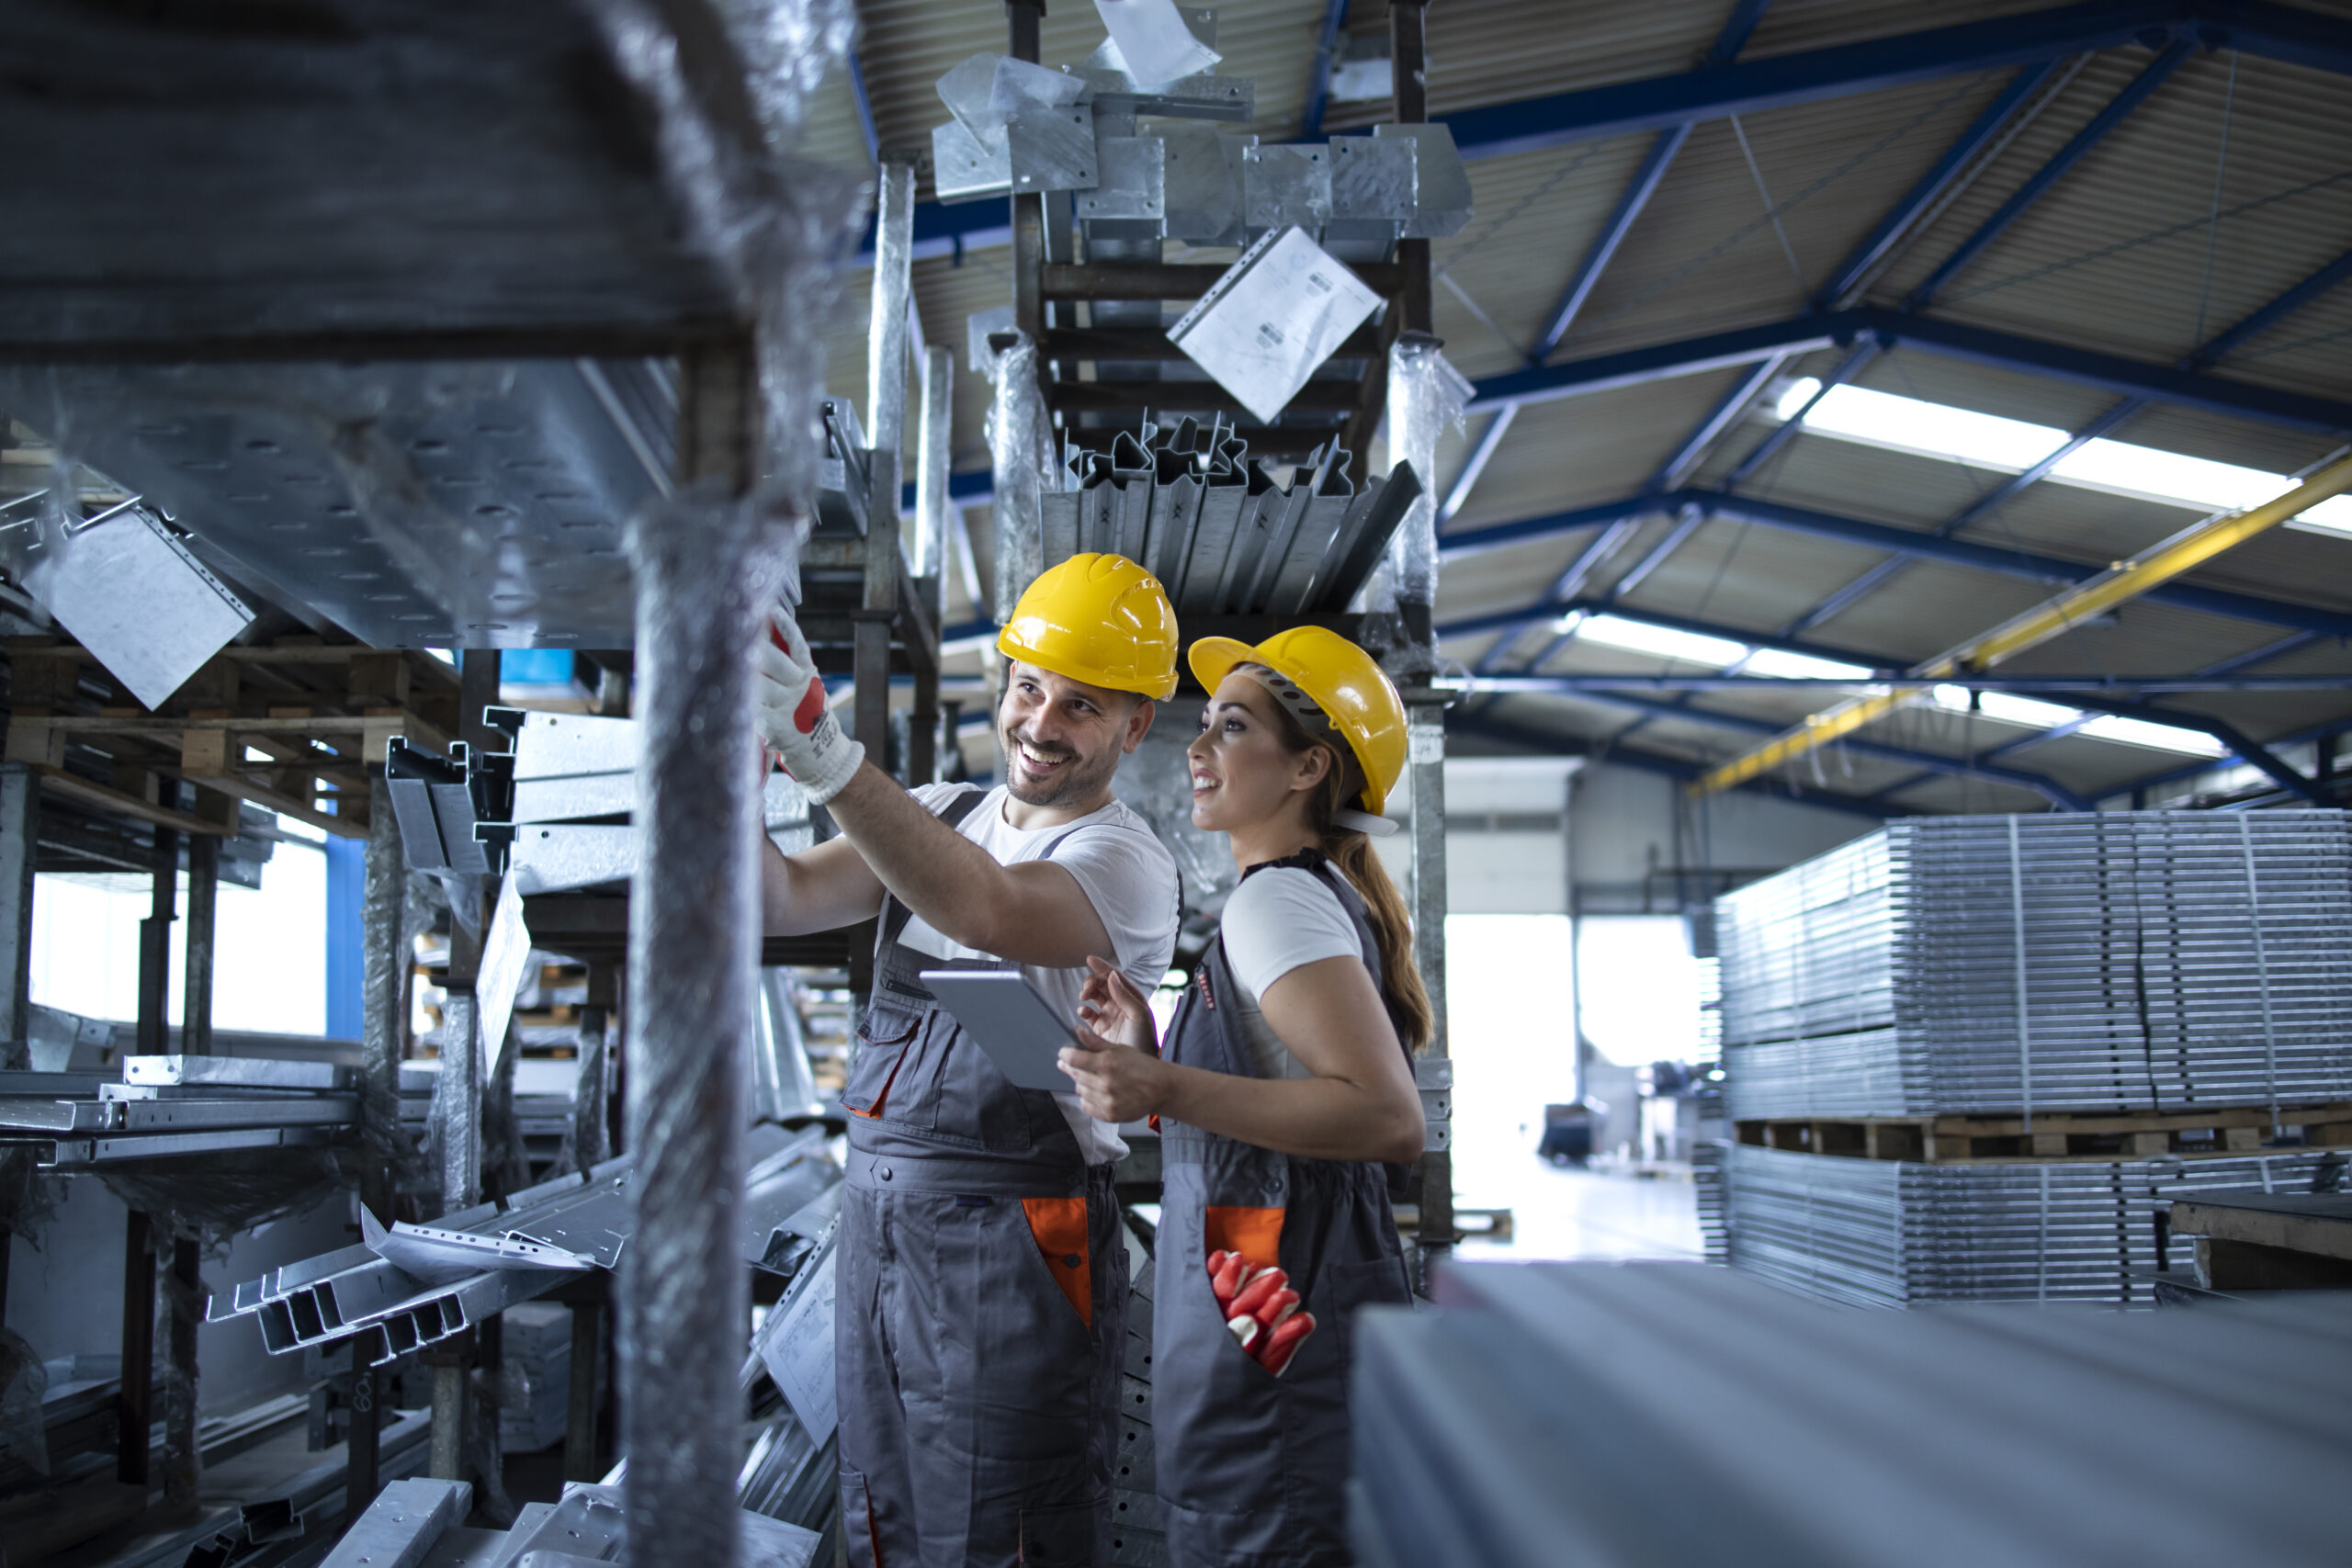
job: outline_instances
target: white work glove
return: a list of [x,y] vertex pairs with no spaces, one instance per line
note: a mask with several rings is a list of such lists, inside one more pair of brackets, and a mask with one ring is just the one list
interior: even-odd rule
[[866,755],[861,743],[845,736],[830,708],[806,639],[787,611],[776,610],[758,648],[757,726],[763,743],[778,756],[784,768],[816,804],[824,804],[841,793]]

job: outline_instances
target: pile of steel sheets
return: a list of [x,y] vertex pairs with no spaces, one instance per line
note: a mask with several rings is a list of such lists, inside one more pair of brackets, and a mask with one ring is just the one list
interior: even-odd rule
[[2092,1562],[2187,1568],[2222,1561],[2317,1568],[2345,1560],[2344,1455],[2352,1450],[2352,1322],[2333,1301],[2242,1303],[2148,1314],[1961,1305],[1918,1314],[1861,1313],[1808,1301],[1722,1269],[1682,1263],[1473,1265],[1438,1270],[1435,1310],[1367,1309],[1355,1322],[1351,1543],[1363,1568],[1643,1568],[1661,1564],[2064,1568]]
[[1718,901],[1724,1052],[1732,1116],[1979,1114],[2064,1110],[2179,1111],[2229,1105],[2326,1102],[2352,1099],[2352,837],[2343,811],[2278,810],[2246,813],[2144,812],[1927,818],[1900,822]]
[[1283,487],[1218,423],[1204,426],[1187,417],[1170,428],[1118,433],[1108,451],[1080,451],[1069,459],[1069,488],[1044,494],[1042,566],[1051,567],[1077,553],[1111,552],[1136,560],[1160,580],[1180,614],[1337,614],[1344,611],[1384,554],[1406,511],[1423,488],[1409,464],[1396,463],[1386,477],[1359,489],[1349,479],[1351,456],[1334,442],[1317,449]]
[[1697,1166],[1701,1215],[1712,1258],[1808,1294],[1855,1305],[1903,1307],[1917,1303],[1964,1301],[2088,1301],[2145,1305],[2154,1302],[2151,1273],[2162,1265],[2186,1279],[2194,1271],[2193,1241],[2171,1237],[2160,1260],[2154,1216],[2177,1198],[2218,1192],[2290,1193],[2335,1190],[2346,1182],[2344,1151],[2290,1150],[2233,1157],[1935,1165],[1838,1157],[1736,1145],[1716,1145]]

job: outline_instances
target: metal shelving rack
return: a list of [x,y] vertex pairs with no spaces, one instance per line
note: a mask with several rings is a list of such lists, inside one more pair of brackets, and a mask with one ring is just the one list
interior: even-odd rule
[[[0,45],[17,88],[0,96],[0,128],[23,150],[0,176],[19,226],[0,238],[0,398],[74,461],[133,485],[252,597],[336,624],[377,649],[462,645],[456,736],[482,745],[482,707],[497,700],[498,645],[636,649],[639,693],[649,699],[650,855],[639,886],[658,899],[741,885],[742,846],[695,843],[687,829],[732,808],[725,765],[749,741],[672,671],[718,669],[746,680],[750,606],[701,617],[679,610],[738,593],[751,536],[673,498],[750,496],[767,468],[756,307],[707,242],[663,118],[689,114],[717,158],[776,181],[750,69],[707,0],[530,0],[492,7],[356,0],[328,12],[189,23],[160,13],[63,7],[25,16]],[[684,1464],[740,1442],[733,1422],[684,1390],[734,1382],[738,1347],[709,1330],[742,1290],[727,1258],[690,1250],[740,1176],[728,1135],[663,1119],[684,1098],[726,1122],[741,1092],[712,1039],[743,1038],[752,953],[679,931],[639,938],[629,1054],[637,1109],[645,1269],[661,1254],[710,1290],[628,1298],[643,1364],[684,1382],[676,1400],[639,1400],[640,1422],[668,1421]],[[899,380],[863,461],[871,527],[814,539],[801,557],[807,620],[825,665],[856,680],[856,730],[877,758],[887,752],[888,671],[907,668],[919,681],[911,773],[936,764],[938,586],[908,570],[898,525]],[[323,759],[288,803],[317,810],[322,787],[368,809],[361,1099],[368,1135],[398,1138],[402,865],[378,748]],[[42,790],[78,787],[45,757],[0,774],[0,1069],[28,1066],[27,954]],[[705,1562],[715,1483],[692,1471],[630,1482],[647,1506],[637,1562]],[[458,1201],[478,1195],[482,1086],[469,1052],[440,1118]],[[438,1370],[433,1471],[457,1474],[464,1356]],[[154,1272],[135,1215],[129,1299],[152,1301]],[[209,822],[230,795],[227,772],[196,787],[195,820]],[[451,954],[452,1001],[463,999],[480,955],[461,939]],[[142,1043],[162,1048],[160,982],[142,1000]],[[180,830],[149,804],[158,869]],[[148,1427],[136,1377],[125,1384],[125,1431]],[[653,515],[632,568],[621,525]],[[145,1443],[124,1442],[123,1474],[144,1480]],[[650,71],[670,71],[674,102],[648,89]],[[769,321],[769,332],[814,333],[815,322]],[[187,769],[156,759],[175,791]]]

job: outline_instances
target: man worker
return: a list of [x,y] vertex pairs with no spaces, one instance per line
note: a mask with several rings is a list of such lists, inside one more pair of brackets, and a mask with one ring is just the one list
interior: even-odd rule
[[997,643],[1010,661],[997,720],[1006,783],[988,791],[944,784],[909,791],[866,761],[830,713],[804,638],[783,613],[761,649],[760,730],[788,773],[832,813],[842,835],[798,854],[763,857],[764,929],[795,935],[880,918],[872,994],[842,1103],[853,1115],[837,1249],[836,1351],[844,1536],[850,1562],[864,1568],[1106,1562],[1129,1271],[1111,1172],[1125,1145],[1068,1095],[1015,1089],[923,985],[918,972],[951,962],[1021,971],[1055,1010],[1074,1019],[1090,954],[1107,955],[1146,994],[1159,984],[1172,956],[1181,897],[1174,860],[1142,818],[1111,795],[1113,776],[1176,685],[1174,614],[1159,581],[1122,556],[1080,553],[1040,576],[1024,593]]

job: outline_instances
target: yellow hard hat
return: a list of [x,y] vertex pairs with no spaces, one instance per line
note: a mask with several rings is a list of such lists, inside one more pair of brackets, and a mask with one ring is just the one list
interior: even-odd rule
[[1326,627],[1306,625],[1282,631],[1255,647],[1230,638],[1214,637],[1198,640],[1188,649],[1188,666],[1212,694],[1235,666],[1246,662],[1261,664],[1285,678],[1312,698],[1348,742],[1367,780],[1361,797],[1363,810],[1378,816],[1402,772],[1408,754],[1407,719],[1399,694],[1375,660],[1363,649]]
[[1120,555],[1079,553],[1037,576],[1023,593],[997,639],[1000,652],[1072,680],[1162,701],[1175,691],[1177,636],[1174,612],[1159,582],[1136,563]]

